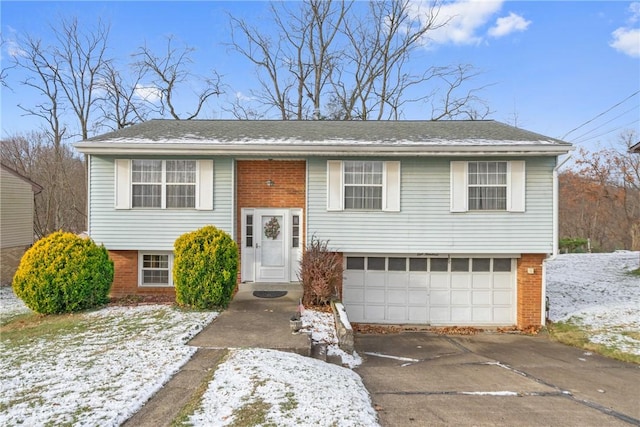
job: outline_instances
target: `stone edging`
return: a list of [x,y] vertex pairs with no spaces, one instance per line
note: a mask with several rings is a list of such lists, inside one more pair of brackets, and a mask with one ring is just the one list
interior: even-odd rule
[[332,301],[331,304],[335,322],[336,333],[338,340],[338,344],[341,349],[347,353],[352,354],[354,350],[354,334],[353,329],[349,321],[343,304],[339,301]]

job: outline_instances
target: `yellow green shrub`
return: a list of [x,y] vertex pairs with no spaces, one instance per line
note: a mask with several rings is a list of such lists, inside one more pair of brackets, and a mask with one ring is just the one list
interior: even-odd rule
[[96,307],[107,303],[114,272],[113,263],[109,258],[107,250],[102,246],[96,245],[92,240],[79,237],[75,234],[64,232],[55,232],[39,240],[23,255],[19,267],[14,276],[12,285],[15,293],[31,310],[43,314],[69,313]]
[[174,254],[173,275],[176,294],[176,301],[178,305],[201,309],[207,309],[227,306],[230,300],[236,285],[238,264],[238,249],[234,240],[226,233],[213,226],[207,226],[192,232],[183,234],[174,242]]

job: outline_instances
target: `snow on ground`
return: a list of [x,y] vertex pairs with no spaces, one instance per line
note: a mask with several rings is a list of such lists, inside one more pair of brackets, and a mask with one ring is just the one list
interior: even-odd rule
[[335,327],[335,320],[332,313],[326,313],[306,309],[302,315],[302,324],[303,322],[302,333],[311,333],[311,338],[313,342],[327,344],[327,355],[335,355],[341,357],[343,365],[354,368],[362,364],[362,359],[354,350],[353,354],[349,354],[339,348]]
[[581,326],[587,331],[590,341],[616,348],[623,352],[640,355],[640,341],[637,337],[640,332],[640,277],[628,273],[639,267],[639,252],[618,251],[620,252],[597,254],[563,254],[547,262],[547,295],[550,300],[550,318],[554,321],[568,321]]
[[11,287],[3,286],[0,289],[0,325],[13,318],[22,314],[31,313],[31,310],[18,298],[16,298]]
[[[16,425],[42,426],[47,425],[102,426],[117,426],[131,416],[191,358],[196,348],[185,345],[187,341],[215,318],[216,312],[186,312],[159,305],[132,307],[112,307],[84,314],[73,314],[74,318],[65,329],[50,333],[42,333],[31,339],[27,330],[20,338],[12,340],[7,332],[1,337],[0,368],[0,426]],[[19,310],[19,305],[7,297],[7,290],[2,290],[2,314]]]
[[263,349],[233,350],[229,358],[219,366],[199,408],[189,420],[196,426],[222,426],[231,424],[240,416],[245,405],[259,406],[264,402],[264,424],[282,426],[377,426],[376,414],[371,405],[369,395],[358,375],[351,370],[295,354]]

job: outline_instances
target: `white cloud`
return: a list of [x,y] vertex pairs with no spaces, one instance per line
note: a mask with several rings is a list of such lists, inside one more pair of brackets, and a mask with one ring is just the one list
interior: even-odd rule
[[514,13],[510,12],[508,16],[504,17],[498,18],[495,25],[489,29],[488,34],[493,37],[502,37],[517,31],[525,31],[531,23],[531,21],[528,21],[521,16]]
[[[458,0],[445,3],[440,7],[436,20],[436,26],[441,26],[427,33],[423,42],[425,45],[452,44],[464,45],[469,44],[479,44],[483,38],[479,32],[502,7],[503,0],[490,1],[484,0]],[[431,2],[412,2],[409,11],[410,16],[415,19],[420,19],[425,16]]]
[[640,19],[640,2],[632,2],[629,7],[629,11],[631,12],[631,16],[628,21],[632,24],[636,22]]
[[634,28],[631,26],[640,20],[640,2],[632,2],[628,9],[631,15],[628,20],[629,26],[620,27],[611,33],[613,38],[609,45],[616,50],[631,57],[640,57],[640,28]]
[[148,102],[154,103],[160,100],[162,96],[161,91],[156,87],[150,86],[146,86],[139,84],[135,88],[135,94],[140,98]]
[[622,27],[612,32],[613,40],[610,44],[611,47],[624,54],[634,57],[640,57],[640,28],[628,28]]

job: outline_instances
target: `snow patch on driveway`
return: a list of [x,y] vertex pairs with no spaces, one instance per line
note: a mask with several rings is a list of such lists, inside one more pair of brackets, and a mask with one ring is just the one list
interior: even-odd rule
[[230,357],[218,367],[203,398],[202,405],[189,419],[192,424],[198,426],[225,426],[233,423],[237,412],[247,405],[263,402],[267,404],[265,423],[281,426],[315,425],[320,426],[377,426],[376,414],[371,405],[369,395],[358,375],[351,370],[295,354],[263,349],[232,350]]

